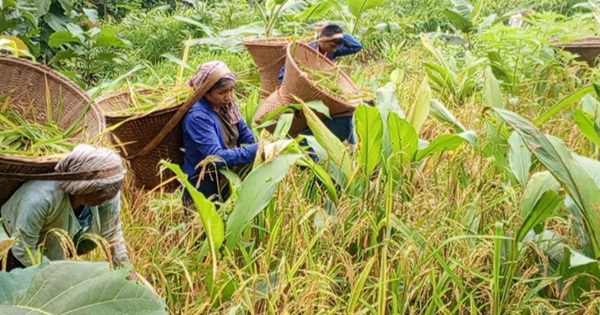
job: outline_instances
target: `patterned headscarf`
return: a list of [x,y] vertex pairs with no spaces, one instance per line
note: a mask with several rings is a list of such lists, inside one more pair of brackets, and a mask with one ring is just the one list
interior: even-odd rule
[[113,169],[113,171],[102,178],[86,180],[63,181],[59,182],[59,187],[65,192],[72,195],[84,195],[120,189],[123,180],[126,172],[120,157],[116,152],[106,148],[102,148],[84,144],[80,144],[74,148],[74,150],[59,161],[55,168],[56,171],[62,173],[72,173]]
[[[235,82],[237,80],[237,76],[235,72],[231,71],[224,62],[220,61],[210,61],[200,66],[196,72],[188,82],[191,87],[195,90],[199,89],[207,80],[212,73],[216,71],[220,71],[224,74],[219,77],[221,78],[226,78],[231,80]],[[227,114],[231,123],[238,123],[241,119],[241,118],[236,101],[232,97],[227,105],[220,110]]]

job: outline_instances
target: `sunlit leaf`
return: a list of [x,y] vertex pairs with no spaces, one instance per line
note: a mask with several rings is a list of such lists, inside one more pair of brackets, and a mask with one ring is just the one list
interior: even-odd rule
[[358,148],[356,152],[357,159],[364,171],[364,176],[368,177],[372,174],[380,160],[383,148],[383,122],[377,108],[367,106],[362,104],[357,107],[354,117],[357,135],[359,136]]
[[236,247],[243,231],[251,222],[273,199],[275,191],[279,183],[287,173],[289,166],[294,164],[302,155],[288,154],[278,156],[269,162],[263,164],[251,171],[241,184],[238,190],[238,198],[230,215],[227,221],[226,228],[227,233],[226,238],[226,245],[231,250]]
[[429,113],[430,108],[431,96],[431,91],[428,84],[426,80],[423,80],[417,92],[417,98],[415,102],[408,112],[407,116],[407,120],[412,124],[418,133],[422,125],[425,121]]
[[508,157],[509,165],[513,173],[520,184],[524,187],[527,183],[529,177],[529,173],[531,166],[531,154],[528,149],[523,142],[521,138],[517,132],[513,132],[509,138],[508,142],[509,144],[509,152]]

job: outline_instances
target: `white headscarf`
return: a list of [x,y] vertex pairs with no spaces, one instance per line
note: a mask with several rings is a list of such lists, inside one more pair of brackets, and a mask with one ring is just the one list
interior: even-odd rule
[[64,192],[73,195],[82,195],[91,194],[113,189],[119,189],[124,178],[126,172],[119,154],[109,149],[82,144],[75,147],[73,151],[61,159],[56,166],[55,171],[63,173],[69,173],[115,169],[116,171],[103,178],[88,180],[60,181],[59,186]]

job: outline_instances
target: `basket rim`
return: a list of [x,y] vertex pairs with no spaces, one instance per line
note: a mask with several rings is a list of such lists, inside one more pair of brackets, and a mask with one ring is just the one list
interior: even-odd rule
[[288,44],[292,38],[291,36],[284,36],[280,37],[245,37],[241,40],[245,46],[284,46]]
[[[88,94],[82,89],[65,76],[53,69],[45,65],[23,58],[21,58],[6,54],[0,54],[0,63],[7,63],[19,66],[33,72],[37,72],[55,79],[63,86],[69,89],[89,105],[88,112],[86,115],[93,114],[92,118],[93,122],[98,124],[99,130],[101,131],[106,129],[106,122],[104,117],[101,112],[96,100],[92,100]],[[10,164],[22,164],[44,166],[49,166],[58,162],[57,155],[32,157],[18,155],[0,154],[0,162]],[[93,143],[99,143],[102,139],[98,139]]]
[[556,46],[557,47],[570,47],[568,48],[575,47],[600,47],[600,36],[589,36],[587,37],[583,37],[568,41],[562,42],[560,40],[556,39],[552,40],[552,45]]
[[64,75],[53,69],[43,64],[6,54],[0,54],[0,63],[12,63],[24,67],[33,72],[39,72],[52,77],[59,81],[61,85],[65,86],[70,89],[83,100],[91,105],[89,109],[94,111],[97,120],[100,124],[100,129],[104,129],[106,125],[100,110],[97,104],[96,100],[92,100],[90,96],[81,88]]
[[60,160],[57,155],[45,156],[34,157],[13,155],[0,154],[0,163],[5,164],[21,165],[40,166],[38,167],[47,166],[52,166],[56,164]]
[[[304,73],[298,66],[291,54],[291,48],[293,44],[299,45],[303,48],[307,49],[313,53],[318,58],[324,61],[338,70],[343,78],[355,89],[358,90],[358,88],[349,76],[339,67],[333,62],[313,48],[311,46],[301,42],[293,42],[288,44],[286,48],[286,54],[287,58],[292,58],[290,61],[295,70],[299,73]],[[318,86],[311,80],[305,77],[305,80],[311,87],[325,95],[340,103],[349,105],[349,107],[358,107],[351,103],[336,96],[331,94]]]

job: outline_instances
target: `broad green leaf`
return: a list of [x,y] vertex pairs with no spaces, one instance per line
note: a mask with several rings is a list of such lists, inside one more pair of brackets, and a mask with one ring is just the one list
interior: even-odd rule
[[310,157],[305,156],[298,160],[298,165],[305,166],[311,169],[313,173],[320,181],[325,187],[331,200],[334,204],[338,204],[338,198],[336,186],[328,172],[328,171],[313,161]]
[[531,209],[527,214],[521,227],[518,229],[515,240],[518,244],[521,242],[529,231],[553,214],[562,203],[564,199],[563,197],[558,195],[554,190],[547,190],[543,192],[539,191],[534,194],[541,192],[542,194]]
[[574,117],[575,122],[581,132],[587,139],[591,141],[598,146],[600,146],[600,135],[598,132],[598,127],[595,122],[590,115],[586,113],[579,109],[574,112],[573,118]]
[[62,60],[73,58],[79,56],[74,50],[70,49],[65,49],[67,50],[61,50],[57,52],[54,56],[51,61],[52,63]]
[[97,37],[95,37],[96,46],[101,47],[116,47],[127,48],[131,46],[130,42],[124,39],[119,37],[115,28],[110,28],[106,27],[102,29]]
[[502,93],[500,89],[500,86],[492,71],[490,67],[486,67],[484,74],[485,82],[484,80],[483,99],[483,103],[487,106],[495,108],[503,108],[503,101],[502,103],[503,98]]
[[84,8],[82,9],[85,14],[90,22],[94,23],[98,23],[99,22],[98,17],[98,11],[95,9]]
[[364,171],[363,175],[367,178],[369,178],[375,169],[380,160],[383,148],[383,122],[378,109],[361,104],[357,108],[354,115],[356,130],[356,132],[359,138],[358,148],[356,152],[358,161]]
[[573,302],[580,301],[584,295],[594,288],[600,287],[600,282],[598,279],[600,276],[600,269],[597,260],[588,257],[578,252],[573,250],[567,246],[565,246],[562,260],[559,269],[559,275],[561,278],[558,282],[560,290],[568,290],[566,296],[566,300]]
[[457,132],[463,132],[467,130],[448,109],[440,102],[436,99],[431,99],[431,114],[441,122],[448,124],[454,128],[455,128]]
[[600,161],[587,157],[578,155],[573,152],[573,157],[575,161],[583,168],[600,188]]
[[446,9],[442,12],[444,15],[456,29],[464,32],[467,33],[473,28],[473,25],[469,19],[464,17],[459,13],[452,10]]
[[590,115],[595,119],[596,119],[600,118],[600,101],[592,94],[588,94],[581,98],[581,100],[582,108],[584,112]]
[[47,263],[44,264],[22,269],[20,268],[16,268],[9,272],[0,271],[0,304],[9,304],[13,295],[17,292],[21,290],[27,289],[30,285],[33,278],[36,272],[43,267],[47,266]]
[[58,31],[50,35],[49,39],[49,43],[48,43],[50,47],[55,48],[62,45],[72,43],[81,43],[81,41],[78,37],[73,35],[71,32],[67,31]]
[[328,12],[331,10],[335,3],[334,0],[326,0],[320,1],[310,2],[308,6],[302,11],[298,13],[293,16],[293,20],[299,22],[306,22],[310,19],[321,19],[327,16]]
[[330,118],[329,107],[325,105],[322,101],[318,100],[314,101],[304,102],[304,104],[313,110],[314,110],[324,115],[325,117]]
[[213,30],[208,26],[193,19],[181,16],[175,16],[175,19],[185,22],[198,27],[199,28],[200,28],[207,37],[211,37],[215,36],[215,34]]
[[447,134],[445,135],[441,135],[436,138],[424,148],[419,150],[416,155],[415,161],[419,161],[424,158],[430,155],[444,151],[455,149],[463,143],[466,140],[459,135]]
[[352,15],[356,18],[360,16],[364,11],[369,9],[372,8],[383,5],[386,1],[387,0],[347,0],[346,3],[348,5],[348,9]]
[[66,31],[66,24],[70,22],[68,18],[64,16],[60,16],[50,13],[48,13],[43,16],[44,21],[49,25],[52,30],[57,31]]
[[389,135],[388,140],[392,149],[392,153],[395,154],[403,153],[410,162],[414,161],[418,146],[418,136],[413,126],[408,122],[395,113],[391,113],[388,115],[387,126],[387,130]]
[[241,184],[238,190],[238,198],[228,219],[226,225],[226,245],[229,250],[234,249],[237,245],[243,231],[260,212],[273,200],[275,191],[279,183],[287,173],[289,166],[294,164],[303,155],[288,154],[278,156],[272,160],[263,164],[251,171]]
[[35,5],[37,10],[36,12],[36,16],[39,17],[43,16],[44,15],[49,11],[52,0],[35,0]]
[[350,152],[348,150],[340,140],[333,134],[310,108],[306,104],[302,104],[302,109],[305,115],[309,127],[318,143],[326,150],[330,160],[332,162],[338,167],[344,177],[343,179],[343,183],[339,183],[345,185],[351,177],[353,173],[353,168],[351,164]]
[[193,68],[186,62],[185,62],[181,59],[169,53],[166,53],[161,55],[161,57],[163,57],[172,62],[180,66],[181,68],[182,66],[185,67],[187,69],[193,70]]
[[0,305],[0,314],[42,314],[46,315],[63,314],[81,315],[92,314],[102,315],[117,314],[166,314],[166,308],[163,302],[146,287],[126,278],[132,267],[110,270],[109,264],[104,262],[56,261],[38,269],[27,288],[14,294],[9,305]]
[[58,0],[65,12],[65,15],[70,15],[73,8],[73,0]]
[[190,195],[202,222],[210,247],[213,258],[213,267],[216,273],[216,265],[217,257],[216,253],[223,244],[225,233],[223,221],[216,210],[216,206],[201,193],[190,183],[186,174],[181,169],[179,165],[171,163],[165,161],[161,161],[162,164],[176,174]]
[[417,93],[417,98],[415,102],[408,112],[407,119],[414,127],[418,133],[422,125],[425,121],[429,113],[431,100],[431,91],[427,82],[428,81],[423,80],[421,85]]
[[467,1],[463,0],[451,0],[452,3],[454,7],[452,9],[461,16],[465,18],[466,19],[470,19],[473,10],[473,6],[468,3]]
[[542,196],[544,192],[551,190],[557,192],[561,185],[556,180],[549,171],[545,171],[533,174],[527,183],[523,197],[520,215],[523,220],[527,217]]
[[405,115],[399,103],[396,93],[396,87],[392,83],[388,82],[383,86],[377,89],[377,107],[382,114],[382,118],[386,119],[388,113],[392,112],[396,113],[399,117],[404,119]]
[[511,170],[520,184],[524,187],[528,183],[529,173],[531,166],[531,154],[528,149],[523,142],[521,138],[517,132],[513,132],[509,138],[508,142],[509,144],[509,150],[508,159]]
[[293,120],[294,118],[294,114],[290,113],[285,113],[280,116],[277,121],[276,127],[273,133],[273,135],[277,138],[284,138],[288,133],[292,125]]
[[539,126],[540,125],[552,117],[561,110],[567,106],[577,101],[589,93],[597,91],[593,85],[588,85],[575,91],[561,100],[555,105],[549,109],[543,114],[541,116],[534,120],[534,124]]
[[475,25],[480,14],[484,6],[484,4],[486,0],[478,0],[475,5],[471,11],[469,18],[469,19],[473,25]]
[[514,113],[506,110],[496,108],[495,111],[520,134],[525,143],[531,151],[537,158],[564,186],[580,211],[585,225],[586,231],[589,236],[593,252],[596,257],[600,257],[600,223],[598,214],[593,207],[600,199],[600,188],[596,185],[594,181],[579,164],[575,163],[569,150],[562,141],[553,137],[548,137],[541,133],[533,124]]

